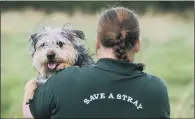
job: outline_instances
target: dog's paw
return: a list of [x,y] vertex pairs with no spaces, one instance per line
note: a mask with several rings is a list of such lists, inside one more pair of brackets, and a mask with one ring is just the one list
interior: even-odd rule
[[58,71],[71,66],[70,64],[66,63],[62,63],[58,65],[56,69]]
[[33,98],[35,90],[38,88],[39,84],[40,84],[38,80],[31,80],[27,82],[25,86],[25,87],[24,91],[25,89],[24,97],[24,102],[25,104],[29,104],[30,102]]

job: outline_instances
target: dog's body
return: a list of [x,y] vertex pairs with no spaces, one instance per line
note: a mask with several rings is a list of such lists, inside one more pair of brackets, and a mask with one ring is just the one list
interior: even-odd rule
[[33,63],[33,65],[38,72],[39,74],[37,80],[33,80],[28,83],[27,84],[25,88],[24,102],[29,104],[29,100],[33,98],[34,92],[34,90],[39,86],[37,85],[46,82],[49,77],[50,77],[57,71],[64,68],[75,65],[78,66],[86,66],[94,64],[94,62],[89,54],[87,49],[81,44],[79,40],[84,40],[85,38],[83,32],[78,30],[73,30],[68,27],[64,26],[60,28],[43,27],[40,32],[31,35],[30,42],[31,52]]

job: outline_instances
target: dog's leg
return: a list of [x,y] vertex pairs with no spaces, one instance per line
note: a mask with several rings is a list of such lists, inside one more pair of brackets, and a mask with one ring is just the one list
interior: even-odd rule
[[32,100],[34,95],[34,91],[36,90],[39,85],[40,84],[38,80],[31,80],[27,82],[25,86],[25,87],[24,91],[25,89],[24,97],[24,102],[25,104],[29,104],[30,102],[30,100]]
[[58,70],[62,70],[62,69],[72,66],[70,64],[66,63],[63,63],[59,64],[60,65],[56,68],[57,72]]

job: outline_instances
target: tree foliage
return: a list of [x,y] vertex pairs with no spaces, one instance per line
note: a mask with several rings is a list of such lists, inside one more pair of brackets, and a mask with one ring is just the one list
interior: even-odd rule
[[193,9],[194,7],[194,2],[192,1],[106,1],[108,2],[100,1],[55,1],[1,1],[1,11],[6,11],[11,9],[16,10],[23,10],[24,8],[28,8],[28,7],[40,10],[43,10],[49,13],[53,11],[64,11],[70,13],[74,12],[75,9],[78,9],[84,12],[94,13],[98,11],[99,9],[103,7],[104,8],[115,6],[122,6],[130,8],[140,13],[144,13],[148,8],[155,8],[160,11],[160,10],[165,11],[176,11],[181,12],[187,9]]

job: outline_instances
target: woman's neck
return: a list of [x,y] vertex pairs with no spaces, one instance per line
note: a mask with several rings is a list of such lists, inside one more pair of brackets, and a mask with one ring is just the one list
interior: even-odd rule
[[[103,58],[117,59],[117,57],[116,57],[113,49],[112,48],[108,48],[100,47],[102,48],[98,49],[96,54],[98,59]],[[134,53],[130,52],[128,52],[128,57],[130,62],[133,62],[134,60]]]
[[97,50],[97,57],[98,59],[103,58],[117,59],[112,48],[101,48]]

